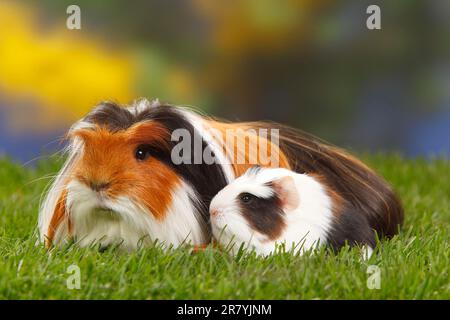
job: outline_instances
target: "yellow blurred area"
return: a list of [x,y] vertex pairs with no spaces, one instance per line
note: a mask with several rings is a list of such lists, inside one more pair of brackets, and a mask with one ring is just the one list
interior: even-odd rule
[[271,0],[251,0],[235,2],[231,5],[227,0],[212,1],[208,0],[193,0],[197,8],[214,26],[213,46],[224,55],[242,55],[249,51],[268,52],[281,51],[286,49],[292,40],[298,41],[308,33],[311,14],[326,4],[330,0],[287,0],[283,1]]
[[[66,126],[81,117],[101,100],[112,100],[122,103],[128,103],[141,95],[179,104],[196,104],[204,100],[208,92],[225,92],[231,89],[226,83],[235,83],[241,69],[240,61],[251,54],[270,55],[277,51],[285,52],[294,40],[301,43],[311,25],[312,14],[330,0],[287,0],[282,2],[273,0],[247,0],[230,5],[227,1],[192,0],[188,3],[209,23],[209,35],[192,46],[204,42],[211,50],[210,63],[201,63],[193,67],[178,62],[151,40],[140,47],[117,44],[113,47],[100,40],[87,25],[80,30],[67,30],[66,23],[67,16],[63,10],[58,20],[42,21],[37,5],[25,5],[6,0],[0,2],[0,19],[2,26],[0,30],[0,97],[5,100],[11,115],[9,119],[10,126],[19,131],[26,128],[36,131],[52,130],[56,127]],[[29,118],[27,108],[22,105],[33,107],[39,111]]]
[[[125,0],[109,1],[76,0],[81,10],[81,30],[70,30],[66,28],[67,7],[74,3],[69,0],[0,0],[0,154],[7,153],[26,160],[40,153],[41,144],[64,131],[100,101],[111,100],[124,104],[144,96],[173,104],[195,106],[208,113],[232,120],[248,120],[269,119],[301,128],[334,142],[376,149],[380,146],[393,150],[398,147],[413,153],[428,153],[447,142],[448,114],[449,98],[445,89],[448,85],[448,42],[450,26],[448,1],[383,1],[382,30],[368,30],[366,23],[370,1],[354,0],[343,1],[329,0],[197,0],[175,1],[148,0],[131,3]],[[410,127],[423,116],[422,131]]]
[[[30,8],[7,1],[1,1],[0,6],[0,20],[2,24],[0,31],[0,94],[8,99],[24,99],[38,105],[42,110],[42,116],[33,123],[40,129],[46,128],[56,121],[61,123],[66,121],[70,122],[85,114],[98,100],[111,99],[121,102],[127,102],[135,98],[134,85],[136,68],[130,54],[109,49],[96,41],[83,37],[77,36],[77,31],[68,30],[64,20],[58,24],[52,26],[50,30],[44,30],[37,24],[35,14]],[[24,122],[28,127],[31,123],[24,118]],[[20,126],[22,122],[16,120],[15,124]]]
[[[243,105],[258,104],[253,99],[251,83],[246,76],[246,64],[254,58],[284,56],[295,48],[308,48],[307,42],[313,33],[312,29],[317,25],[314,19],[320,11],[330,5],[334,0],[249,0],[232,2],[225,0],[192,0],[195,7],[202,17],[208,21],[210,29],[209,46],[214,56],[213,63],[205,66],[205,72],[201,74],[203,83],[207,83],[210,90],[224,96],[231,90],[236,90],[236,86],[250,89],[236,94],[233,103],[237,105]],[[255,92],[255,96],[260,96],[260,93]]]

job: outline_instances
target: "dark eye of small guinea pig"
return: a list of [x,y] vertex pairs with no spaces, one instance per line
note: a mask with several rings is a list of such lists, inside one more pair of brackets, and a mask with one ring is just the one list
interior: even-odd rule
[[135,154],[135,158],[140,161],[143,161],[147,159],[151,154],[151,146],[149,145],[139,145],[136,149]]
[[241,195],[240,193],[239,199],[244,203],[248,203],[252,202],[255,197],[253,194],[247,193],[242,193]]

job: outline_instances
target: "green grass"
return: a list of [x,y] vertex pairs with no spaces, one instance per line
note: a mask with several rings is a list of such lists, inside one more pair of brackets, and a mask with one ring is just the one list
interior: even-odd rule
[[[250,254],[234,258],[212,249],[194,255],[186,248],[165,253],[158,248],[143,249],[131,254],[124,254],[111,249],[101,253],[93,249],[81,249],[74,246],[48,252],[41,246],[35,246],[35,232],[40,195],[48,180],[40,177],[56,172],[60,164],[56,161],[41,161],[35,169],[24,168],[5,159],[0,161],[0,298],[7,299],[209,299],[450,299],[450,290],[448,269],[449,259],[450,175],[450,162],[443,160],[405,160],[396,156],[367,156],[366,161],[395,186],[404,203],[406,214],[405,226],[399,235],[390,241],[383,242],[369,261],[360,261],[358,250],[343,250],[337,255],[330,254],[323,250],[315,255],[299,257],[283,254],[261,259]],[[377,265],[381,271],[381,288],[377,290],[368,290],[366,283],[368,276],[367,269],[368,265]],[[79,265],[81,272],[81,288],[72,290],[67,289],[66,281],[69,276],[66,269],[73,264]]]

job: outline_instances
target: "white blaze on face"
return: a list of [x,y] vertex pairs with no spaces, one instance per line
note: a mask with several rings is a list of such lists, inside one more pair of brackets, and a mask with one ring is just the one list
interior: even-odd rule
[[243,243],[247,249],[253,249],[260,248],[265,246],[264,241],[267,237],[252,229],[248,221],[244,218],[239,205],[239,196],[243,193],[249,193],[260,198],[270,198],[274,193],[272,189],[264,184],[270,180],[264,181],[260,179],[255,175],[248,175],[246,174],[238,178],[221,190],[213,199],[210,205],[211,222],[213,235],[215,239],[225,246],[231,248],[231,251],[235,253]]
[[[313,178],[305,174],[298,174],[286,169],[269,169],[251,170],[228,185],[215,196],[210,205],[210,211],[213,234],[217,241],[226,247],[234,244],[233,248],[237,250],[242,243],[250,249],[255,249],[258,254],[266,255],[272,253],[278,244],[284,243],[287,251],[293,246],[298,250],[308,250],[318,244],[325,244],[332,220],[332,203],[323,186]],[[267,237],[252,229],[249,223],[240,211],[239,202],[239,195],[243,193],[249,193],[261,198],[268,198],[274,195],[275,191],[266,184],[287,176],[294,178],[296,192],[298,192],[298,205],[293,211],[285,211],[285,217],[286,227],[279,239],[271,241]]]

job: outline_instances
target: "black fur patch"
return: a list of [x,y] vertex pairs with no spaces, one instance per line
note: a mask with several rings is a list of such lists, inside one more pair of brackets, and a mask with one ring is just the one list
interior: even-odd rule
[[149,120],[155,121],[165,126],[170,134],[177,129],[185,129],[191,134],[191,159],[190,164],[181,164],[177,165],[172,162],[170,153],[172,149],[178,142],[176,141],[168,141],[169,147],[169,151],[155,152],[154,156],[172,168],[184,181],[192,186],[200,197],[200,202],[193,200],[192,201],[209,225],[209,215],[208,210],[211,199],[228,183],[220,164],[194,164],[194,140],[197,139],[202,142],[202,153],[208,146],[190,122],[175,107],[168,105],[162,105],[154,106],[135,115],[126,109],[115,104],[111,103],[103,103],[86,116],[84,120],[88,122],[95,123],[106,127],[113,132],[126,129],[138,122]]
[[240,213],[241,211],[244,217],[253,229],[267,236],[272,240],[279,238],[285,226],[285,221],[284,219],[285,215],[284,211],[280,207],[280,201],[275,195],[268,198],[263,198],[252,195],[252,200],[247,203],[244,202],[240,199],[243,194],[241,194],[236,201],[239,201]]
[[328,234],[327,239],[330,246],[336,251],[337,251],[347,243],[349,246],[362,245],[368,245],[373,248],[374,248],[376,244],[374,231],[371,227],[365,215],[362,214],[356,209],[347,204],[344,208],[338,215],[333,217],[334,221]]
[[113,132],[126,129],[138,122],[135,116],[126,109],[116,104],[109,102],[104,102],[92,110],[83,120],[87,122],[94,123],[106,127]]
[[[403,222],[403,209],[400,201],[389,185],[382,178],[359,162],[356,158],[352,157],[323,141],[302,131],[278,124],[262,122],[254,126],[263,128],[270,125],[275,129],[279,129],[279,141],[281,151],[288,156],[292,171],[300,173],[316,173],[324,177],[330,187],[351,204],[351,206],[358,209],[358,215],[364,215],[371,227],[381,236],[385,236],[389,238],[398,233],[399,227]],[[270,129],[268,138],[270,141]]]

